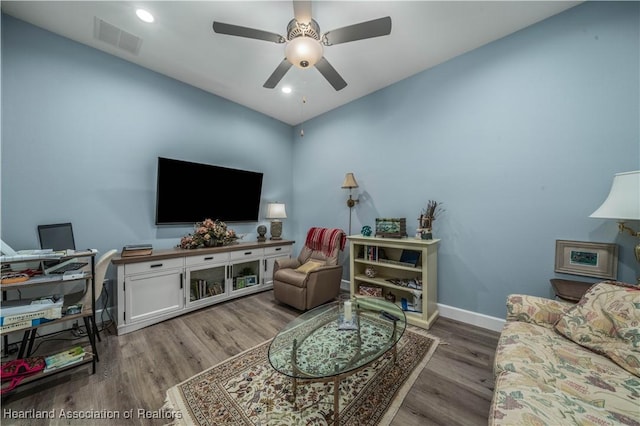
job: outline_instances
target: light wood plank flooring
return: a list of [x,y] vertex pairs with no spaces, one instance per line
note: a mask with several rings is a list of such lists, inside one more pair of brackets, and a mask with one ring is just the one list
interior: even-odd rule
[[[151,416],[161,408],[168,388],[225,359],[275,336],[284,325],[297,316],[300,312],[275,302],[272,290],[206,308],[123,336],[116,336],[112,329],[102,333],[102,342],[98,343],[100,359],[95,376],[90,374],[90,369],[82,367],[24,386],[17,392],[3,398],[1,424],[32,425],[142,424],[155,425],[166,424],[167,420],[138,418],[138,409]],[[492,364],[499,334],[440,317],[429,332],[441,339],[441,344],[409,392],[392,424],[396,426],[427,425],[486,425],[493,389]],[[59,409],[118,412],[121,417],[118,421],[72,420],[59,418]],[[7,410],[32,410],[45,411],[56,409],[56,418],[52,420],[20,420],[7,418]],[[36,354],[54,352],[58,346],[70,343],[58,340],[43,343]],[[133,420],[123,420],[124,412],[133,410]],[[73,337],[66,333],[56,338]]]

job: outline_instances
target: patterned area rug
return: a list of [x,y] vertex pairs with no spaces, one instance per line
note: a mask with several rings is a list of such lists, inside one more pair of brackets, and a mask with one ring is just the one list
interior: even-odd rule
[[[204,371],[169,389],[163,409],[172,413],[164,418],[174,419],[173,425],[328,425],[333,421],[333,383],[305,382],[299,383],[295,403],[292,401],[291,380],[273,369],[268,360],[269,340]],[[387,354],[364,369],[343,380],[340,386],[340,425],[386,425],[391,422],[407,393],[438,346],[438,339],[417,328],[408,327],[397,346],[397,363],[393,362],[392,353]]]

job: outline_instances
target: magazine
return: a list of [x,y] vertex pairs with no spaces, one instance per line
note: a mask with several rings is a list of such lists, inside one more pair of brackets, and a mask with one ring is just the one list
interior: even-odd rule
[[45,372],[71,364],[81,360],[84,358],[85,352],[83,348],[78,346],[71,349],[46,357],[45,360],[46,365]]

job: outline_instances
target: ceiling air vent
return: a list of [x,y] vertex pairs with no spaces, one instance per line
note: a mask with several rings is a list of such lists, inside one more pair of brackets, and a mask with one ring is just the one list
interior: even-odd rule
[[137,55],[140,49],[142,43],[142,39],[115,26],[97,17],[94,17],[94,37],[108,44],[133,54]]

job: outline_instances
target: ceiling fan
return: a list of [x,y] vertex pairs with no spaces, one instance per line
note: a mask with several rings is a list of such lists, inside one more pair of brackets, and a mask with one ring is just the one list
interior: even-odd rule
[[332,30],[322,34],[318,23],[312,19],[311,10],[311,1],[293,1],[294,11],[294,17],[287,26],[287,37],[271,32],[214,21],[213,30],[217,33],[268,41],[282,44],[286,42],[285,57],[266,81],[262,87],[274,89],[292,65],[304,69],[315,66],[337,92],[347,86],[346,82],[323,55],[323,47],[343,43],[387,35],[391,33],[391,17],[386,17],[360,23]]

